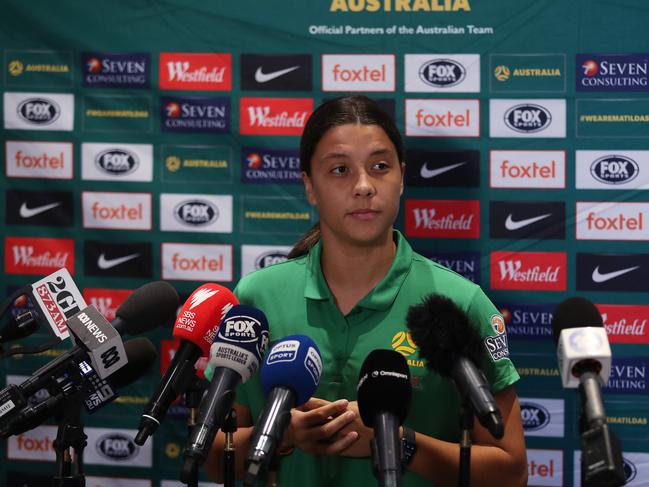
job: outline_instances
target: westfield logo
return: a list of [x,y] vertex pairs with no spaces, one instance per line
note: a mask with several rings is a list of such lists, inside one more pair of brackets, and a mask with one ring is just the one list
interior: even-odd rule
[[74,241],[66,239],[7,237],[5,241],[5,272],[13,274],[49,274],[55,270],[65,267],[72,275],[74,271]]
[[313,100],[309,98],[245,98],[241,98],[240,108],[241,134],[246,135],[301,135],[304,126],[313,109]]
[[566,289],[567,258],[565,253],[557,252],[521,252],[515,253],[503,251],[493,251],[491,255],[490,269],[491,279],[491,288],[496,289],[508,289],[561,291]]
[[231,90],[232,80],[232,65],[231,54],[217,53],[160,53],[159,77],[161,89],[221,90]]
[[463,238],[479,238],[480,232],[480,203],[476,200],[406,200],[406,232],[407,236],[426,237]]

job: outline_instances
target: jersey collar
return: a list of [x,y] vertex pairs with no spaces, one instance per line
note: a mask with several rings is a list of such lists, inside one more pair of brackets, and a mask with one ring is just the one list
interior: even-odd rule
[[[396,254],[389,271],[379,284],[367,295],[358,302],[357,307],[378,310],[384,310],[390,307],[396,298],[397,294],[411,267],[413,252],[410,245],[398,230],[393,230],[393,238],[396,244]],[[304,295],[306,299],[321,300],[331,300],[332,296],[322,273],[320,262],[322,244],[319,240],[310,251],[307,258],[305,290]]]

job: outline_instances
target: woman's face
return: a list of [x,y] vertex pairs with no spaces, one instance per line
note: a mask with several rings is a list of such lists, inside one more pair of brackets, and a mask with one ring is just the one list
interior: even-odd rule
[[346,124],[329,129],[319,141],[311,160],[311,175],[302,174],[308,201],[318,208],[323,236],[330,236],[348,244],[367,245],[384,242],[386,235],[390,231],[398,213],[400,196],[403,190],[403,168],[393,144],[381,127],[374,125]]

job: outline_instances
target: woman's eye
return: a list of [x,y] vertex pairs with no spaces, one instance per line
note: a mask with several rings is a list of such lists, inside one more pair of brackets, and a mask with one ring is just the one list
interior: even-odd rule
[[331,172],[335,174],[343,174],[347,172],[347,168],[343,166],[339,166],[337,167],[333,168]]
[[385,170],[389,168],[389,165],[385,162],[378,162],[373,165],[373,167],[375,170],[379,170],[381,171]]

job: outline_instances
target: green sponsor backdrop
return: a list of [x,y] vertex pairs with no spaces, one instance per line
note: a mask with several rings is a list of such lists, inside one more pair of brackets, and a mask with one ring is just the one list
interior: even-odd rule
[[[623,0],[606,2],[543,0],[404,0],[321,0],[270,2],[253,1],[95,2],[4,1],[0,18],[0,46],[3,61],[2,92],[70,93],[75,95],[74,131],[0,130],[4,155],[4,140],[72,142],[75,172],[72,180],[1,178],[2,206],[8,189],[72,191],[75,199],[73,228],[7,225],[3,210],[3,236],[73,238],[76,246],[75,280],[79,288],[135,289],[144,279],[91,277],[84,274],[83,245],[86,240],[122,241],[147,240],[153,244],[154,280],[161,277],[161,242],[233,244],[234,282],[223,283],[232,288],[240,276],[242,244],[291,245],[315,217],[304,201],[302,187],[288,184],[246,184],[241,179],[241,147],[298,148],[297,136],[240,136],[239,101],[242,96],[275,97],[312,97],[316,103],[340,93],[322,92],[321,54],[394,54],[396,62],[396,91],[376,96],[395,100],[396,121],[403,132],[405,98],[480,98],[480,138],[407,138],[407,148],[436,151],[480,150],[480,188],[407,188],[404,199],[477,199],[481,201],[480,240],[410,238],[415,249],[432,252],[481,251],[481,285],[495,302],[524,303],[556,303],[576,293],[576,252],[647,253],[647,241],[579,241],[575,240],[575,201],[647,201],[642,191],[622,191],[616,196],[595,189],[582,194],[575,190],[575,150],[647,150],[649,102],[646,94],[618,92],[576,93],[576,53],[649,52],[646,30],[649,13],[644,0]],[[572,452],[580,447],[575,432],[579,403],[576,394],[561,391],[553,343],[510,340],[510,349],[523,377],[518,387],[520,396],[565,398],[565,438],[528,438],[528,448],[565,449],[563,485],[572,486]],[[567,108],[567,135],[566,139],[489,138],[489,98],[541,98],[566,98]],[[496,250],[568,252],[568,276],[566,292],[490,290],[489,253]],[[566,189],[539,191],[491,189],[489,183],[489,150],[566,150]],[[565,201],[567,229],[565,240],[490,240],[488,202],[492,200]],[[404,93],[404,54],[480,54],[480,93]],[[233,234],[173,233],[159,231],[158,201],[160,193],[233,194]],[[96,181],[81,181],[81,143],[153,143],[154,178],[152,183]],[[154,212],[152,231],[115,231],[83,229],[81,215],[81,191],[151,192]],[[161,53],[230,53],[232,57],[231,91],[160,90],[158,73]],[[312,91],[241,91],[241,54],[308,54],[312,56]],[[161,97],[217,96],[231,98],[230,134],[161,132]],[[150,53],[151,89],[83,86],[83,53]],[[87,465],[89,474],[151,479],[155,487],[164,479],[177,479],[181,464],[179,453],[187,434],[182,419],[168,419],[153,439],[153,468]],[[649,405],[646,395],[618,395],[609,404],[614,427],[627,451],[648,452],[645,411]],[[150,375],[122,391],[121,400],[85,420],[88,426],[133,428],[159,376],[157,366]],[[12,357],[0,363],[3,374],[28,374],[54,357],[59,347],[42,357]],[[585,293],[594,302],[614,304],[644,304],[647,293]],[[2,454],[2,470],[47,474],[54,472],[52,463],[10,461]],[[36,280],[37,276],[9,274],[3,267],[2,284],[6,291]],[[614,345],[614,355],[646,356],[647,345]],[[186,295],[201,282],[176,281],[171,284]],[[157,344],[171,334],[166,330],[149,334]],[[42,333],[25,341],[38,344],[47,338]],[[404,228],[403,209],[396,226]]]

